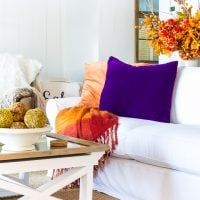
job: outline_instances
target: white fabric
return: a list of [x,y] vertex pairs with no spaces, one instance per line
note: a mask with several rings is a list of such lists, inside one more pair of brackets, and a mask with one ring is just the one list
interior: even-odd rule
[[171,116],[171,120],[173,123],[188,124],[200,124],[200,71],[200,67],[179,67],[178,70],[176,79],[175,84],[172,101]]
[[[186,200],[190,199],[195,200],[200,200],[200,192],[199,188],[200,182],[200,161],[199,157],[200,153],[200,92],[199,88],[200,84],[200,68],[186,67],[179,67],[172,100],[171,121],[179,124],[170,124],[146,120],[119,117],[120,122],[118,131],[119,143],[114,153],[115,156],[127,158],[125,159],[113,157],[109,160],[102,170],[99,170],[97,176],[94,180],[94,188],[123,200]],[[63,105],[63,102],[56,105],[61,109]],[[53,119],[51,123],[55,123]]]
[[114,155],[122,157],[135,159],[143,162],[159,166],[171,168],[188,172],[200,174],[200,161],[199,157],[200,153],[200,125],[191,125],[171,124],[152,121],[132,118],[119,117],[119,122],[118,137],[119,143],[116,148]]
[[[200,154],[200,125],[193,125],[171,124],[147,120],[123,117],[119,117],[118,139],[119,143],[116,148],[113,155],[120,157],[133,159],[150,164],[174,169],[196,174],[200,174],[200,159],[198,159]],[[72,97],[68,98],[49,100],[47,104],[46,110],[49,121],[54,130],[55,124],[55,119],[58,112],[60,110],[63,108],[73,106],[79,103],[81,99],[80,97]]]
[[58,113],[61,109],[74,106],[78,104],[80,102],[81,98],[82,97],[66,97],[68,98],[51,99],[47,101],[46,108],[46,112],[49,122],[53,129],[52,131],[55,131],[55,120]]
[[103,168],[98,170],[97,175],[94,179],[94,189],[111,195],[122,200],[200,200],[200,176],[193,175],[174,170],[158,167],[138,162],[134,160],[130,160],[111,157]]
[[0,54],[0,73],[1,71],[0,78],[0,100],[4,98],[6,93],[8,93],[14,89],[17,88],[30,87],[30,85],[35,79],[37,75],[40,71],[42,67],[42,66],[39,62],[35,60],[29,59],[21,55]]

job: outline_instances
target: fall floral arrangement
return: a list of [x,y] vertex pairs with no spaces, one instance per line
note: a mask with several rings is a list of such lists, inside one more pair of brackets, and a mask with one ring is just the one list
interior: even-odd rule
[[175,0],[180,6],[180,12],[177,12],[175,17],[167,20],[162,20],[156,15],[153,12],[149,15],[145,15],[144,19],[141,26],[147,30],[147,39],[149,39],[150,44],[158,55],[160,54],[169,55],[174,51],[178,51],[181,58],[185,60],[194,59],[200,58],[200,12],[199,8],[193,16],[192,13],[192,6],[187,3],[186,0]]

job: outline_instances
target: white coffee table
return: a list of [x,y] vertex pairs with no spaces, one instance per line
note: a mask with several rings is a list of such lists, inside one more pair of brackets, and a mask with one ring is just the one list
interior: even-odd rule
[[[0,152],[0,188],[11,191],[25,196],[19,198],[24,200],[27,199],[43,200],[58,199],[57,197],[50,196],[60,189],[74,181],[80,177],[80,189],[79,200],[92,200],[93,172],[93,166],[99,163],[97,162],[108,148],[108,145],[99,144],[92,142],[84,140],[78,139],[56,134],[47,134],[47,140],[44,140],[36,145],[37,150],[33,151],[28,151],[15,153],[9,152]],[[14,178],[8,175],[15,173],[20,173],[46,170],[59,169],[61,168],[71,168],[71,169],[36,189],[31,188],[26,181],[24,182],[20,179]],[[68,140],[68,148],[51,149],[49,143],[51,139],[59,139]]]

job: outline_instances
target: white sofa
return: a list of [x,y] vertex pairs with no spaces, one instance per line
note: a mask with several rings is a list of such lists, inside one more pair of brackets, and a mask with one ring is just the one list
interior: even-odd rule
[[[104,167],[100,169],[94,179],[94,189],[124,200],[200,200],[200,68],[186,67],[180,67],[178,70],[172,101],[171,118],[171,123],[164,123],[153,121],[131,118],[119,117],[119,127],[118,131],[119,143],[112,156]],[[53,127],[56,115],[62,108],[75,105],[80,101],[80,97],[68,97],[70,98],[49,100],[47,104],[47,114],[50,122]]]

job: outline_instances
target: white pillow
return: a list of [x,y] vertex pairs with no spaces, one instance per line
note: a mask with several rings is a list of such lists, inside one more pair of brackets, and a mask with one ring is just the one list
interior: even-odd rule
[[36,88],[40,91],[45,99],[45,100],[58,98],[71,97],[76,97],[80,96],[81,84],[82,83],[76,82],[61,81],[47,80],[43,81],[41,80],[37,80],[36,84]]

